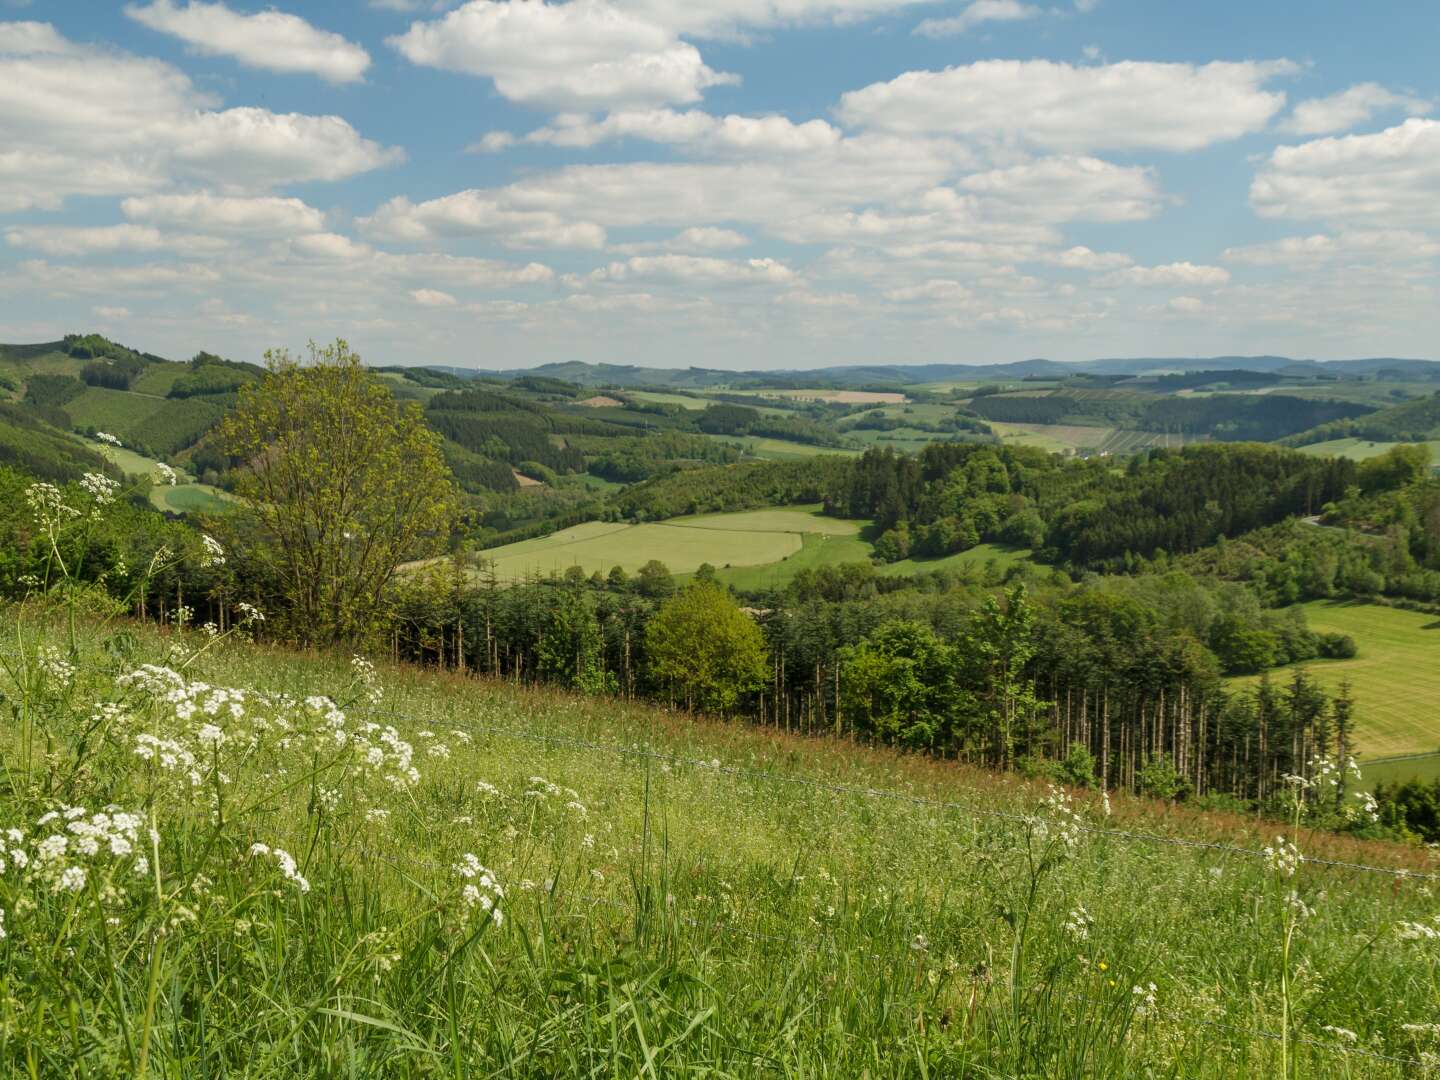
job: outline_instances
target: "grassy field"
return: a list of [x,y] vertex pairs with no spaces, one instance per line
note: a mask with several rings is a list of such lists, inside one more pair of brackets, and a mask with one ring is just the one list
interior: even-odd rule
[[[1343,680],[1351,684],[1357,703],[1357,757],[1368,758],[1427,753],[1440,749],[1440,617],[1373,604],[1318,601],[1302,605],[1312,629],[1350,634],[1358,644],[1358,654],[1354,659],[1314,661],[1305,665],[1309,673],[1324,687],[1333,691]],[[1282,683],[1288,677],[1284,668],[1271,673],[1272,682]],[[1252,677],[1236,681],[1246,686],[1257,681]]]
[[713,403],[703,398],[684,395],[654,391],[626,391],[626,396],[637,400],[662,404],[675,405],[688,410],[703,410]]
[[223,509],[234,497],[219,488],[195,482],[192,476],[181,469],[175,468],[180,481],[174,486],[158,483],[157,460],[123,447],[115,447],[78,436],[73,437],[112,461],[128,476],[147,477],[156,481],[149,494],[150,502],[158,509],[180,514],[195,512],[213,512]]
[[880,566],[878,572],[884,576],[902,576],[968,567],[982,569],[993,563],[1002,572],[1015,565],[1030,561],[1030,550],[1010,548],[1003,545],[986,543],[962,552],[938,558],[912,558]]
[[[1379,456],[1397,446],[1409,444],[1390,442],[1380,442],[1356,438],[1346,438],[1307,445],[1296,448],[1302,453],[1317,456],[1331,456],[1360,461]],[[1432,461],[1440,461],[1440,440],[1433,440],[1423,444],[1429,447],[1432,455]]]
[[[127,628],[121,648],[104,629],[47,641],[70,666],[63,676],[34,632],[4,621],[0,688],[19,711],[0,742],[15,794],[0,805],[11,869],[0,877],[9,996],[0,1051],[7,1073],[32,1076],[878,1077],[1391,1077],[1423,1075],[1411,1062],[1431,1045],[1433,947],[1398,933],[1404,923],[1430,923],[1435,904],[1426,881],[1302,863],[1292,877],[1230,851],[1153,842],[1156,837],[1262,847],[1275,826],[1120,798],[1064,797],[953,765],[723,722],[419,671],[382,669],[368,686],[342,657],[298,656],[233,640],[209,645]],[[1301,831],[1293,837],[1305,854],[1381,866],[1425,866],[1422,852]]]
[[858,455],[861,451],[856,449],[817,446],[768,437],[748,436],[709,436],[723,442],[742,446],[747,453],[755,457],[772,460],[795,460],[825,454],[836,454],[850,456]]
[[1075,451],[1083,448],[1096,449],[1113,434],[1115,429],[1107,427],[1013,423],[988,421],[991,428],[1005,443],[1032,446],[1051,452]]
[[85,391],[63,407],[76,427],[93,428],[122,436],[139,427],[156,414],[166,403],[165,399],[101,387],[88,387]]
[[[822,554],[831,551],[857,559],[869,558],[869,545],[858,540],[859,524],[821,516],[816,506],[678,518],[661,523],[634,524],[590,522],[548,536],[485,551],[502,580],[517,580],[536,573],[547,574],[579,565],[587,574],[620,565],[631,574],[654,558],[679,575],[692,573],[705,563],[715,566],[723,578],[740,587],[742,580],[788,580],[800,566],[835,560]],[[797,556],[801,561],[793,568],[786,564]]]

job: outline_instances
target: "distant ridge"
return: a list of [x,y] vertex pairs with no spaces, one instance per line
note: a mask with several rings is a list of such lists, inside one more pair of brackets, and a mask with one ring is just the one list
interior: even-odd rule
[[1106,375],[1138,375],[1206,371],[1243,371],[1312,377],[1319,374],[1354,377],[1384,372],[1393,376],[1440,380],[1440,360],[1381,357],[1325,361],[1264,355],[1254,356],[1105,358],[1086,361],[1062,362],[1041,358],[998,364],[931,363],[856,365],[765,371],[734,371],[704,368],[649,368],[632,365],[594,364],[576,361],[544,364],[533,368],[486,370],[456,366],[432,366],[464,377],[535,375],[559,378],[584,386],[622,385],[701,389],[724,385],[736,387],[775,386],[821,380],[843,386],[933,382],[948,380],[995,380],[1087,374]]

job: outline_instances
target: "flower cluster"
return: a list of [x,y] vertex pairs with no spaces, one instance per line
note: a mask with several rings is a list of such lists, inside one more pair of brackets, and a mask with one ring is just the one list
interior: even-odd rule
[[310,892],[310,883],[299,871],[296,861],[292,855],[280,848],[272,848],[265,844],[256,842],[251,845],[250,852],[251,857],[268,857],[273,859],[283,877],[292,884],[302,894]]
[[454,872],[463,882],[460,899],[467,909],[478,909],[489,916],[494,925],[499,926],[504,920],[498,903],[503,899],[504,892],[492,872],[481,864],[476,856],[467,852],[453,868]]
[[1302,857],[1299,848],[1282,836],[1277,836],[1274,844],[1263,849],[1263,856],[1269,871],[1286,878],[1291,877],[1296,873]]
[[1048,818],[1039,818],[1036,822],[1038,834],[1048,836],[1052,828],[1067,851],[1073,851],[1078,845],[1086,824],[1076,809],[1068,793],[1060,786],[1052,785],[1042,807],[1048,812]]
[[201,534],[201,541],[200,565],[207,568],[225,565],[226,559],[224,549],[216,540],[207,534]]
[[38,648],[36,658],[36,666],[50,682],[67,688],[73,680],[76,673],[75,665],[63,657],[58,648],[47,645]]
[[1157,985],[1153,982],[1149,982],[1145,986],[1137,985],[1132,986],[1132,997],[1135,1001],[1135,1014],[1142,1017],[1151,1015],[1156,1009],[1156,1003]]
[[12,869],[24,873],[27,880],[58,894],[72,894],[81,892],[94,875],[118,866],[127,866],[141,876],[148,871],[148,861],[141,851],[142,817],[114,806],[92,813],[80,806],[66,806],[43,815],[36,822],[34,837],[28,839],[22,830],[10,828],[0,843],[0,874]]
[[1082,942],[1089,939],[1090,931],[1094,924],[1094,919],[1087,911],[1083,904],[1077,904],[1068,914],[1064,927],[1065,932],[1075,941]]
[[57,527],[66,521],[78,517],[80,512],[67,503],[62,493],[55,485],[43,481],[29,486],[26,492],[26,500],[32,514],[40,525],[47,527]]
[[93,500],[96,508],[107,506],[112,504],[120,487],[119,483],[101,474],[93,473],[85,473],[80,482],[80,486]]
[[1440,940],[1440,916],[1437,916],[1431,923],[1399,922],[1396,927],[1397,934],[1400,940],[1409,941],[1417,940],[1424,941]]
[[178,474],[172,467],[164,463],[156,462],[156,470],[162,483],[171,486],[176,486],[178,479]]
[[113,435],[106,432],[98,432],[94,435],[96,440],[114,447],[119,448],[123,446],[122,441]]
[[377,677],[376,670],[372,662],[359,655],[353,655],[350,662],[354,682],[362,689],[362,696],[373,706],[379,705],[383,696],[383,690]]

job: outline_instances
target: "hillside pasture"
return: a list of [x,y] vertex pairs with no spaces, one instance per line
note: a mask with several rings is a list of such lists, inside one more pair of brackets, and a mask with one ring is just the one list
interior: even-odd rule
[[1411,445],[1424,445],[1430,450],[1432,463],[1440,462],[1440,440],[1432,440],[1418,444],[1378,441],[1359,438],[1345,438],[1306,445],[1295,448],[1301,453],[1314,456],[1326,456],[1344,458],[1357,461],[1362,461],[1377,457],[1398,446]]
[[145,425],[167,403],[165,398],[102,387],[88,387],[83,393],[65,405],[64,410],[77,428],[89,428],[114,434],[129,442],[127,434]]
[[1052,453],[1077,452],[1082,449],[1097,449],[1115,434],[1115,429],[1110,427],[1075,425],[1061,425],[986,421],[991,428],[1005,443],[1035,447]]
[[493,562],[500,581],[513,581],[579,566],[585,573],[606,572],[616,564],[633,574],[649,561],[658,559],[677,575],[691,574],[706,562],[718,569],[723,579],[739,587],[755,587],[787,579],[802,566],[869,558],[869,544],[858,540],[861,524],[821,516],[815,506],[679,518],[646,524],[590,522],[543,537],[485,551],[483,557]]
[[1028,549],[1013,548],[1005,545],[988,543],[978,545],[965,551],[937,558],[911,558],[879,566],[878,571],[882,576],[893,577],[963,569],[982,570],[992,565],[1002,574],[1015,566],[1032,562],[1031,553]]
[[[1358,656],[1347,660],[1315,660],[1304,665],[1311,676],[1332,694],[1344,681],[1349,683],[1355,698],[1357,721],[1355,735],[1357,756],[1363,759],[1429,753],[1440,749],[1440,617],[1382,605],[1353,602],[1316,601],[1300,605],[1312,630],[1348,634],[1357,642]],[[1281,668],[1270,672],[1271,682],[1283,686],[1289,677],[1289,669]],[[1253,676],[1232,680],[1236,686],[1253,686],[1259,679]]]
[[[7,875],[6,960],[17,977],[38,970],[11,999],[0,1057],[14,1075],[286,1076],[793,1077],[1393,1077],[1426,1075],[1415,1044],[1433,1019],[1432,950],[1395,932],[1435,914],[1430,883],[1394,871],[1431,868],[1421,851],[1298,830],[1300,851],[1352,865],[1301,864],[1281,881],[1252,853],[1274,840],[1274,824],[1090,792],[1064,793],[922,757],[678,713],[421,671],[381,667],[374,707],[357,700],[347,658],[192,638],[193,660],[163,686],[120,689],[116,674],[171,660],[179,637],[136,627],[119,662],[108,632],[84,628],[73,652],[59,631],[32,642],[7,620],[0,629],[29,652],[65,646],[77,672],[75,700],[43,699],[60,733],[46,762],[72,803],[135,808],[148,843],[96,854],[110,906]],[[220,812],[136,754],[130,730],[85,743],[92,701],[126,700],[150,732],[199,745],[187,706],[218,687],[240,688],[208,726]],[[362,767],[369,731],[414,755],[409,779]],[[55,804],[19,782],[5,821],[33,826]],[[3,733],[6,767],[15,776],[23,735],[15,724]],[[1305,903],[1310,914],[1291,939],[1286,896]],[[25,692],[0,673],[7,698]]]

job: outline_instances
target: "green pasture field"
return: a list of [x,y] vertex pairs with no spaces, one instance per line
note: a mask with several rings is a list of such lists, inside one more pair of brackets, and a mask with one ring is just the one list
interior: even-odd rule
[[[1358,645],[1357,657],[1347,660],[1316,660],[1304,665],[1317,682],[1332,692],[1344,681],[1350,682],[1356,702],[1357,723],[1355,737],[1358,758],[1371,758],[1428,753],[1440,749],[1440,617],[1382,605],[1351,602],[1316,601],[1301,605],[1313,630],[1350,634]],[[1283,667],[1270,672],[1271,681],[1282,686],[1289,676]],[[1259,677],[1245,677],[1233,681],[1240,686],[1253,685]]]
[[911,558],[880,566],[877,572],[883,576],[906,576],[967,567],[982,569],[992,562],[1003,572],[1016,565],[1032,562],[1029,549],[1019,549],[997,544],[986,543],[958,553],[936,558]]
[[732,445],[738,445],[753,457],[772,460],[795,460],[827,454],[854,456],[862,452],[857,449],[819,446],[766,437],[746,436],[707,436]]
[[[1430,923],[1436,905],[1428,881],[1306,862],[1286,877],[1229,848],[1273,845],[1276,824],[1079,791],[1068,803],[1039,785],[910,755],[663,710],[382,664],[370,705],[346,657],[154,633],[143,627],[80,629],[77,638],[4,620],[0,632],[27,671],[43,670],[42,644],[73,665],[62,688],[0,672],[0,692],[45,722],[6,725],[0,751],[17,793],[0,808],[32,870],[5,874],[5,964],[17,980],[0,1055],[11,1075],[561,1077],[1182,1077],[1415,1077],[1434,1013],[1432,947],[1398,933],[1403,923]],[[56,802],[134,812],[131,842],[44,852]],[[1430,869],[1422,851],[1298,830],[1303,854],[1373,867]],[[192,755],[196,777],[136,755],[139,734]],[[85,874],[80,892],[53,887],[62,869]]]
[[1036,447],[1051,452],[1077,451],[1081,449],[1096,449],[1116,432],[1112,427],[1073,425],[1056,425],[987,421],[992,430],[1006,443]]
[[[1375,441],[1357,438],[1344,438],[1298,447],[1299,452],[1310,455],[1338,457],[1361,461],[1381,455],[1394,447],[1412,444],[1393,442]],[[1432,456],[1432,462],[1440,461],[1440,440],[1432,440],[1422,444],[1428,447]]]
[[189,371],[188,365],[177,364],[148,364],[131,386],[131,391],[135,393],[163,397],[169,393],[178,379]]
[[123,437],[132,430],[140,427],[157,414],[166,404],[165,398],[100,387],[88,387],[84,392],[64,406],[64,410],[76,427],[85,428],[91,427]]
[[688,410],[703,410],[714,402],[700,398],[679,394],[651,391],[632,391],[628,390],[624,392],[626,396],[637,400],[660,404],[666,404],[675,405]]
[[76,435],[76,439],[116,464],[128,476],[145,477],[155,481],[149,495],[150,503],[158,509],[180,514],[192,512],[212,512],[224,509],[235,498],[219,488],[195,482],[192,476],[183,469],[175,468],[180,480],[174,487],[158,482],[157,460],[123,447],[118,448]]

